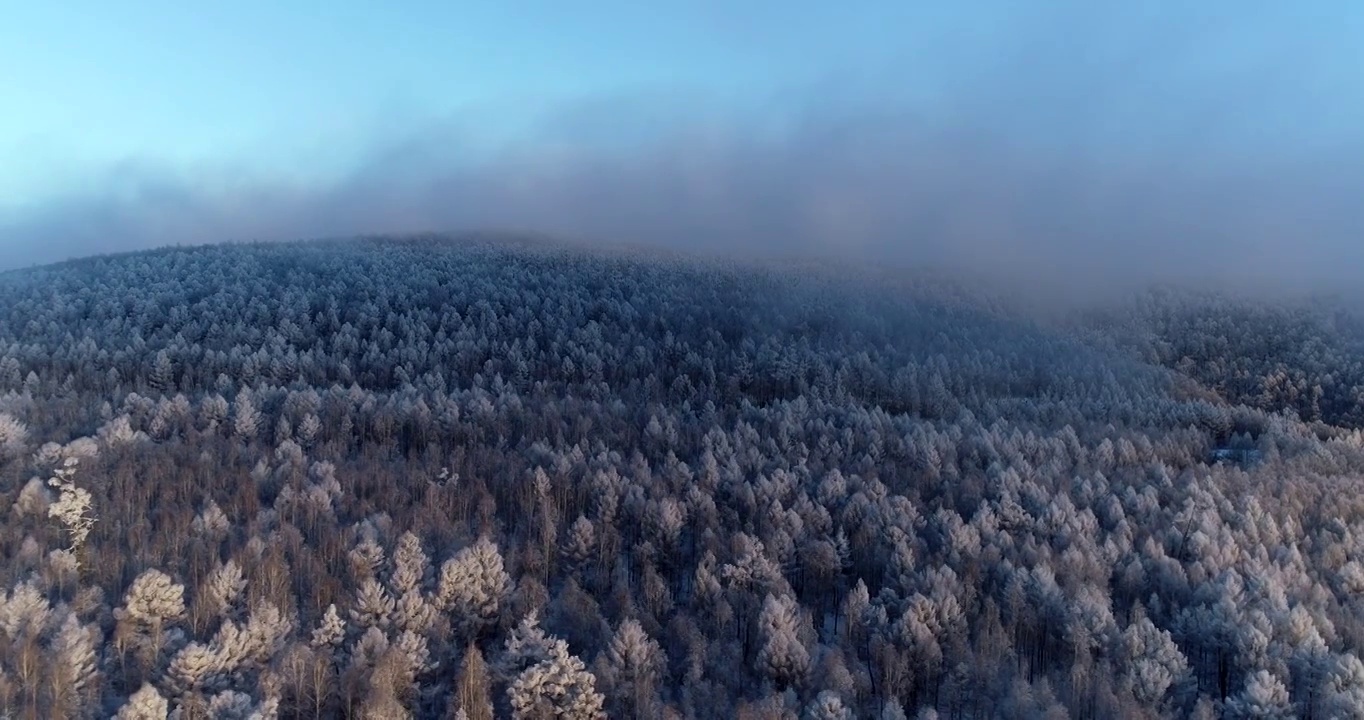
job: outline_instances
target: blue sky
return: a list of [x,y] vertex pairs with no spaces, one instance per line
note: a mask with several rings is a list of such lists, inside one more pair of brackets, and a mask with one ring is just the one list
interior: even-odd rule
[[[496,225],[630,241],[675,243],[696,235],[723,247],[749,237],[755,247],[858,251],[911,257],[960,246],[959,255],[1074,255],[1075,247],[1093,248],[1091,262],[1122,266],[1132,258],[1103,252],[1110,234],[1194,261],[1189,245],[1279,261],[1307,226],[1320,241],[1293,257],[1331,257],[1362,225],[1348,197],[1364,146],[1364,6],[1349,2],[1036,2],[981,0],[953,3],[866,0],[846,4],[761,0],[745,2],[272,2],[194,3],[154,1],[32,3],[0,2],[0,249],[56,248],[68,255],[169,243],[317,234]],[[1161,219],[1137,232],[1131,220]]]
[[248,165],[335,162],[362,150],[357,144],[388,125],[457,116],[492,143],[562,105],[617,96],[706,96],[706,103],[741,103],[823,79],[831,73],[877,70],[899,53],[902,34],[919,13],[881,8],[849,13],[827,4],[747,3],[736,13],[728,3],[550,2],[273,2],[193,3],[134,0],[123,2],[12,3],[0,28],[0,94],[8,111],[0,115],[0,141],[6,189],[24,196],[24,186],[47,185],[53,169],[75,172],[130,159],[171,163],[228,162]]

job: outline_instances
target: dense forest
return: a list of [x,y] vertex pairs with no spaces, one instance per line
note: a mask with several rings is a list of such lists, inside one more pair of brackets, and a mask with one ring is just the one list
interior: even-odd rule
[[1270,302],[1164,288],[1057,322],[955,284],[912,274],[737,263],[480,239],[412,238],[179,248],[82,260],[0,275],[0,717],[19,718],[577,718],[1364,718],[1364,315],[1326,298]]
[[1186,292],[1161,287],[1116,312],[1086,312],[1083,322],[1093,328],[1102,328],[1113,342],[1147,361],[1169,367],[1211,389],[1227,401],[1271,411],[1292,410],[1303,420],[1351,428],[1364,428],[1364,315],[1338,297],[1281,298],[1267,299],[1234,295]]

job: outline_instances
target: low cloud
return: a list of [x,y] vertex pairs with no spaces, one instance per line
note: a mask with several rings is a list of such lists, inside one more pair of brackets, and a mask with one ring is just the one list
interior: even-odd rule
[[376,139],[353,170],[334,180],[303,183],[212,170],[178,171],[135,162],[109,172],[93,191],[58,198],[0,217],[1,267],[15,267],[77,256],[175,244],[427,231],[501,230],[534,232],[573,240],[759,256],[822,256],[854,261],[963,268],[1081,289],[1157,280],[1212,282],[1264,279],[1300,286],[1349,283],[1364,266],[1364,211],[1357,199],[1364,175],[1357,139],[1294,118],[1291,102],[1306,116],[1346,102],[1329,94],[1301,95],[1297,80],[1267,73],[1263,53],[1238,60],[1219,75],[1196,72],[1224,55],[1200,56],[1190,48],[1227,35],[1148,29],[1119,44],[1092,18],[1081,17],[1031,30],[998,58],[961,73],[961,86],[925,105],[895,95],[887,79],[866,81],[845,92],[811,90],[792,108],[767,116],[676,111],[650,112],[647,100],[597,100],[545,119],[542,131],[475,159],[459,150],[476,145],[453,122],[418,124]]

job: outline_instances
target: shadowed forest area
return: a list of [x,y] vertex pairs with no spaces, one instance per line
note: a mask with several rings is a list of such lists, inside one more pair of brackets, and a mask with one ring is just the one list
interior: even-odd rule
[[217,719],[278,718],[805,718],[1364,718],[1364,314],[1338,297],[1263,299],[1162,288],[1051,318],[1029,317],[1006,300],[942,280],[474,239],[418,238],[211,246],[91,258],[0,275],[0,717],[24,718]]

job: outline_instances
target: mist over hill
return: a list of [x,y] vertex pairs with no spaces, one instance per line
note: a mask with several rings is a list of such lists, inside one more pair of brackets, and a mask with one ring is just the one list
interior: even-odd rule
[[756,261],[486,236],[418,236],[164,248],[0,273],[0,711],[15,717],[505,718],[1358,717],[1364,705],[1364,492],[1364,320],[1351,300],[1156,289],[1083,305],[1037,307],[1005,289],[939,273]]

